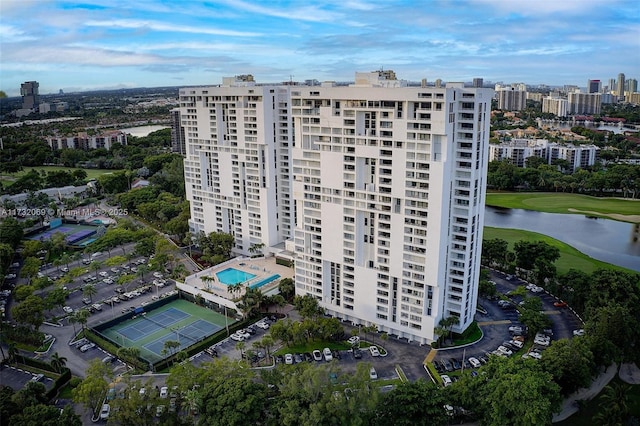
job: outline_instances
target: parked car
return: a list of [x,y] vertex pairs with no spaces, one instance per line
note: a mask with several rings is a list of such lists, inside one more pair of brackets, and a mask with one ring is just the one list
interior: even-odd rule
[[449,360],[443,359],[441,361],[442,366],[445,371],[449,372],[453,371],[453,365]]
[[567,303],[563,301],[558,301],[553,303],[554,307],[562,308],[567,307]]
[[84,353],[93,348],[96,346],[94,343],[88,343],[80,347],[80,351]]
[[371,380],[376,380],[378,377],[377,373],[374,367],[371,367],[370,370],[369,375]]
[[441,375],[441,378],[443,382],[444,387],[446,387],[452,384],[452,382],[451,378],[447,375]]
[[110,405],[108,404],[103,404],[102,407],[100,414],[100,419],[102,420],[106,420],[109,418],[110,412]]
[[230,338],[235,341],[243,341],[245,340],[244,337],[236,333],[232,333],[234,334],[231,334]]
[[451,362],[454,370],[457,370],[461,368],[461,364],[460,361],[454,358],[451,358]]
[[369,349],[370,352],[372,357],[376,357],[380,356],[380,353],[377,347],[378,346],[370,346]]
[[353,353],[354,359],[361,359],[362,357],[362,352],[361,350],[356,348],[356,349],[353,350]]
[[168,397],[168,387],[166,386],[164,386],[160,388],[160,392],[159,397],[164,399]]
[[265,330],[269,329],[270,325],[263,321],[261,321],[257,323],[256,324],[257,327],[262,329]]
[[347,340],[350,345],[355,345],[359,343],[360,339],[358,336],[352,336]]
[[331,350],[328,348],[324,348],[323,351],[323,355],[326,361],[332,361],[333,357]]
[[284,360],[286,365],[291,365],[294,363],[294,359],[292,354],[285,354]]
[[161,417],[164,412],[165,406],[163,405],[158,405],[156,409],[156,417]]
[[507,356],[511,356],[513,353],[513,351],[501,345],[497,349],[497,351]]
[[68,306],[65,306],[62,308],[65,313],[69,314],[73,313],[73,309],[72,308]]
[[481,363],[478,359],[474,357],[470,357],[468,360],[470,364],[473,368],[480,368],[482,364]]

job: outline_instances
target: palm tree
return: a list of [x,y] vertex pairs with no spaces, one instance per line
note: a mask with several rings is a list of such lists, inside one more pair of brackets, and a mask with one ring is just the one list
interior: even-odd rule
[[96,260],[92,261],[88,268],[96,273],[96,278],[98,277],[98,273],[99,271],[102,267],[102,262]]
[[15,362],[13,363],[17,364],[17,356],[19,353],[17,346],[12,342],[8,342],[7,344],[8,348],[8,352],[9,360]]
[[243,353],[243,349],[244,351],[246,345],[245,344],[245,343],[241,341],[236,343],[235,348],[238,349],[242,358]]
[[79,310],[74,313],[76,320],[76,321],[82,325],[82,329],[84,330],[86,325],[88,321],[89,313],[89,311],[82,309],[83,310]]
[[270,356],[270,350],[274,344],[275,343],[273,339],[270,335],[266,335],[262,338],[261,343],[262,346],[265,350],[266,358],[268,363]]
[[92,284],[88,284],[84,286],[82,291],[85,296],[90,298],[91,303],[92,301],[92,296],[97,294],[97,290],[95,286]]
[[51,357],[50,364],[53,369],[57,372],[60,373],[65,366],[66,366],[67,358],[60,356],[56,351]]
[[623,424],[629,413],[629,400],[630,386],[624,383],[615,383],[605,387],[600,398],[601,402],[600,407],[600,411],[594,419],[600,424],[605,425],[614,425]]
[[77,312],[77,311],[67,317],[67,319],[68,323],[72,324],[72,325],[74,332],[74,337],[77,333],[77,332],[75,328],[75,325],[78,321],[76,316]]

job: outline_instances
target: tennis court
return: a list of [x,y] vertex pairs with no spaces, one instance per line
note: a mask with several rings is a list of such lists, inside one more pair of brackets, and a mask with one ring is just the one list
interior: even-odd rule
[[[162,306],[147,312],[141,312],[133,318],[106,329],[102,330],[101,334],[120,347],[134,347],[139,349],[142,357],[153,363],[157,362],[176,352],[187,348],[215,333],[227,325],[233,324],[235,320],[211,310],[184,300],[174,300]],[[174,341],[179,343],[178,347],[170,352],[165,350],[167,341]]]

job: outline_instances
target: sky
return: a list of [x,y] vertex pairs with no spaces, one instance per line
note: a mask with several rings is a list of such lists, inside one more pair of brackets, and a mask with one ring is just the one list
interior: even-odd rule
[[621,72],[628,78],[640,79],[640,0],[336,0],[283,0],[261,1],[239,0],[95,0],[77,1],[55,0],[0,0],[0,88],[10,96],[18,96],[21,82],[34,80],[40,82],[40,94],[121,88],[207,85],[220,84],[225,76],[252,73],[258,83],[315,80],[354,81],[355,71],[394,70],[399,78],[416,82],[421,80],[466,81],[479,77],[491,82],[586,86],[587,79],[601,79],[604,86]]

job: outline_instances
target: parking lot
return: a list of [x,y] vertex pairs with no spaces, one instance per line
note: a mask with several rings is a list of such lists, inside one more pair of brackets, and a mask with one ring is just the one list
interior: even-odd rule
[[47,377],[43,377],[39,379],[38,375],[12,366],[4,365],[0,365],[0,383],[3,385],[8,386],[17,391],[23,388],[29,381],[37,381],[45,385],[45,388],[48,390],[52,388],[55,381]]
[[[482,361],[488,359],[489,355],[502,345],[515,352],[519,349],[503,344],[514,339],[514,333],[509,331],[509,327],[521,325],[519,321],[519,314],[515,306],[524,299],[515,295],[512,299],[514,303],[501,308],[499,300],[491,300],[484,298],[479,298],[478,302],[487,312],[486,314],[476,313],[476,320],[483,333],[483,338],[478,342],[462,348],[439,349],[434,360],[434,365],[444,373],[459,370],[462,366],[454,368],[446,364],[456,361],[461,365],[463,359],[474,357]],[[546,333],[551,340],[573,337],[573,330],[583,328],[580,320],[566,307],[559,307],[553,306],[557,299],[543,291],[537,292],[528,291],[528,296],[538,296],[542,302],[543,310],[552,322],[551,329]],[[491,280],[495,282],[496,288],[499,293],[506,294],[527,283],[514,277],[510,277],[497,271],[491,271]],[[523,347],[532,349],[542,354],[547,345],[532,344],[529,342]],[[451,367],[451,371],[444,368]],[[464,368],[470,368],[469,364]]]

